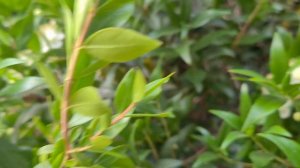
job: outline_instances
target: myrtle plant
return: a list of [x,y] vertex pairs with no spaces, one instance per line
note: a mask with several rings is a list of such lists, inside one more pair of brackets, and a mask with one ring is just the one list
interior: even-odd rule
[[[0,61],[0,69],[12,69],[20,65],[27,64],[33,65],[33,69],[20,75],[13,73],[18,77],[0,91],[0,95],[6,100],[12,102],[12,97],[20,102],[16,95],[21,94],[28,107],[33,100],[41,103],[19,117],[15,129],[21,131],[21,126],[30,121],[33,125],[21,134],[25,137],[32,135],[37,131],[41,140],[32,144],[34,150],[26,152],[31,153],[24,163],[15,163],[11,160],[1,162],[7,167],[28,167],[45,168],[51,167],[55,168],[62,167],[137,167],[127,153],[128,146],[119,141],[115,141],[130,122],[131,117],[171,117],[171,112],[144,114],[145,113],[134,114],[135,109],[142,101],[145,105],[161,93],[161,86],[168,81],[171,75],[148,83],[142,69],[135,67],[128,71],[122,79],[113,86],[112,98],[103,93],[99,86],[103,77],[102,73],[108,72],[108,69],[113,68],[112,64],[128,62],[142,56],[160,46],[162,42],[150,38],[135,31],[121,27],[131,16],[134,6],[134,1],[130,0],[121,1],[115,0],[100,1],[96,0],[85,0],[71,1],[65,0],[49,2],[37,2],[28,0],[22,9],[28,11],[25,16],[18,16],[17,20],[9,20],[6,24],[17,29],[16,22],[21,21],[20,26],[34,25],[28,38],[20,29],[17,33],[1,30],[0,34],[6,48],[10,47],[20,52],[15,58],[7,58]],[[49,60],[52,55],[62,55],[58,57],[52,57],[52,60],[58,68],[50,68]],[[10,158],[19,157],[18,153],[11,149]],[[16,33],[21,39],[26,36],[22,41],[17,41],[18,37],[14,39]],[[1,145],[5,144],[12,145],[6,140]],[[41,111],[48,114],[38,115]],[[0,134],[12,134],[4,131]],[[29,47],[26,51],[23,46]],[[14,140],[18,143],[18,137]],[[2,54],[9,51],[4,50]],[[47,10],[42,11],[46,6]]]
[[[218,135],[214,136],[202,127],[197,127],[201,136],[194,136],[202,141],[208,147],[202,151],[198,159],[193,165],[193,167],[201,167],[205,165],[209,167],[215,167],[220,163],[228,165],[228,167],[236,166],[251,167],[300,167],[300,160],[297,155],[300,151],[299,133],[298,128],[291,127],[292,123],[296,124],[299,120],[300,87],[299,74],[300,63],[299,56],[299,47],[300,33],[295,38],[281,27],[274,35],[270,49],[270,54],[269,65],[270,73],[264,76],[251,70],[241,69],[231,69],[230,72],[234,75],[236,79],[253,83],[253,85],[241,84],[240,95],[239,114],[234,114],[234,112],[219,110],[211,110],[212,114],[220,118],[224,121]],[[251,90],[257,89],[261,89],[261,94],[255,95],[251,94]]]

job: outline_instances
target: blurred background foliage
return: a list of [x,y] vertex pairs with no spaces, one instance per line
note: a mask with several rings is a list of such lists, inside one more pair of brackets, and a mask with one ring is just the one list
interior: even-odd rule
[[[297,33],[299,22],[300,2],[296,0],[146,0],[121,0],[113,6],[105,6],[101,8],[103,12],[97,15],[90,30],[113,26],[121,26],[131,28],[163,41],[163,46],[151,53],[132,62],[110,66],[97,74],[95,85],[99,87],[99,91],[104,98],[112,99],[117,84],[122,78],[129,68],[139,66],[150,81],[161,78],[171,73],[176,72],[170,81],[162,90],[162,94],[156,101],[138,104],[137,113],[146,111],[150,113],[165,112],[172,111],[175,117],[170,119],[134,119],[118,138],[117,143],[127,143],[126,152],[136,165],[143,167],[171,168],[180,167],[190,167],[207,146],[194,137],[199,128],[204,128],[216,136],[221,126],[220,120],[211,115],[208,111],[212,109],[222,109],[238,113],[239,93],[241,82],[233,80],[228,70],[233,68],[250,69],[266,76],[268,70],[269,48],[275,31]],[[0,137],[0,167],[33,167],[37,162],[36,151],[52,139],[49,134],[59,134],[59,126],[54,126],[50,123],[58,117],[57,106],[40,76],[41,70],[39,62],[50,69],[62,84],[65,70],[64,34],[63,13],[59,1],[31,0],[0,0],[0,60],[11,58],[13,63],[6,62],[1,64],[10,64],[14,66],[0,68]],[[251,96],[256,97],[260,94],[260,88],[255,85],[250,85]],[[300,124],[293,121],[291,127],[296,127]],[[72,1],[68,0],[66,4],[71,7]],[[225,162],[215,163],[226,167]],[[114,10],[113,15],[106,11]]]

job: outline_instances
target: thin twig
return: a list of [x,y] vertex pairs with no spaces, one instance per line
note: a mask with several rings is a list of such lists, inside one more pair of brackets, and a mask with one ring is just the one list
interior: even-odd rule
[[91,8],[88,13],[79,36],[75,42],[73,50],[70,57],[69,58],[69,63],[66,75],[64,87],[64,91],[63,98],[61,104],[61,114],[60,112],[61,118],[60,120],[61,124],[61,130],[63,137],[65,145],[65,153],[67,159],[70,155],[66,152],[71,149],[71,146],[69,142],[68,131],[68,107],[70,104],[70,100],[71,92],[73,81],[75,69],[78,59],[81,45],[83,44],[86,35],[89,27],[96,12],[97,7],[98,3],[95,3]]
[[143,133],[148,144],[150,148],[152,153],[155,160],[158,160],[159,159],[159,155],[157,150],[150,136],[145,132],[143,132]]
[[248,29],[258,14],[266,0],[260,0],[257,4],[254,9],[251,13],[247,20],[241,29],[239,33],[234,40],[234,42],[232,44],[232,48],[236,48],[239,44],[241,40],[241,39],[246,33]]
[[[123,119],[124,118],[125,118],[128,113],[135,107],[137,103],[131,103],[126,109],[115,118],[113,120],[110,125],[112,126],[113,125],[117,123]],[[67,154],[76,153],[80,152],[85,151],[91,148],[91,146],[84,146],[86,147],[81,147],[73,149],[68,149]],[[89,138],[92,139],[96,138],[96,137],[101,135],[103,131],[102,130],[98,132],[91,137]]]
[[68,151],[67,153],[69,154],[76,153],[80,152],[85,151],[91,148],[93,146],[85,146],[83,147],[75,148]]
[[124,118],[136,105],[135,101],[134,103],[131,103],[125,110],[112,120],[111,125],[114,125],[115,124]]

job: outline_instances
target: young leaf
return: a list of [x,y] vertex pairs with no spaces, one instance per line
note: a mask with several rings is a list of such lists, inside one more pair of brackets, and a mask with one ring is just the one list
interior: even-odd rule
[[241,122],[240,118],[236,115],[234,113],[225,111],[217,110],[210,110],[211,113],[217,116],[222,119],[230,126],[236,129],[239,129],[240,128],[242,123]]
[[126,62],[136,58],[158,47],[162,43],[158,41],[150,38],[132,30],[120,28],[107,28],[99,31],[90,36],[85,42],[82,48],[86,53],[90,55],[99,59],[104,60],[108,62]]
[[298,155],[300,152],[300,145],[294,141],[290,139],[283,137],[270,134],[264,133],[260,133],[259,136],[268,140],[274,143],[287,157],[290,162],[296,167],[300,167],[300,160],[298,156],[300,155]]
[[275,112],[279,107],[283,105],[285,101],[283,99],[273,96],[260,96],[251,107],[250,111],[248,114],[242,127],[243,132],[253,125],[257,124],[260,121],[264,119],[269,115]]
[[136,71],[133,84],[133,102],[137,102],[143,99],[145,92],[146,81],[141,71],[142,70],[136,70]]
[[288,68],[288,58],[287,54],[285,50],[283,41],[278,33],[275,33],[273,37],[273,40],[271,45],[270,54],[270,69],[273,75],[274,79],[275,82],[280,83],[284,76]]
[[167,76],[161,79],[158,79],[149,83],[146,85],[145,98],[148,97],[146,98],[152,97],[152,94],[157,90],[161,87],[160,86],[168,82],[170,78],[174,73],[172,73]]
[[70,109],[71,107],[74,111],[75,112],[79,113],[79,114],[91,117],[99,117],[99,116],[107,113],[111,113],[111,109],[108,106],[101,98],[98,92],[97,88],[92,87],[90,86],[91,87],[86,87],[79,90],[73,95],[72,94],[71,103]]
[[10,96],[19,94],[23,92],[28,91],[43,84],[44,84],[44,82],[42,78],[36,77],[27,77],[12,84],[8,85],[1,90],[0,91],[0,96]]
[[133,69],[129,70],[120,82],[117,88],[115,93],[114,106],[116,109],[117,113],[119,113],[123,111],[132,101],[133,86],[135,75],[135,70]]

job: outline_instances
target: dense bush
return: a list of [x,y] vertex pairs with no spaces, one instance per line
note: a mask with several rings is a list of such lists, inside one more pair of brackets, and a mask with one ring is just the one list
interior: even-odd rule
[[190,167],[300,167],[300,159],[296,158],[300,150],[298,124],[300,119],[299,84],[299,53],[300,33],[298,33],[299,15],[299,1],[261,0],[162,0],[55,0],[51,1],[37,0],[0,0],[0,74],[0,110],[0,168],[51,167],[159,167],[163,168]]

